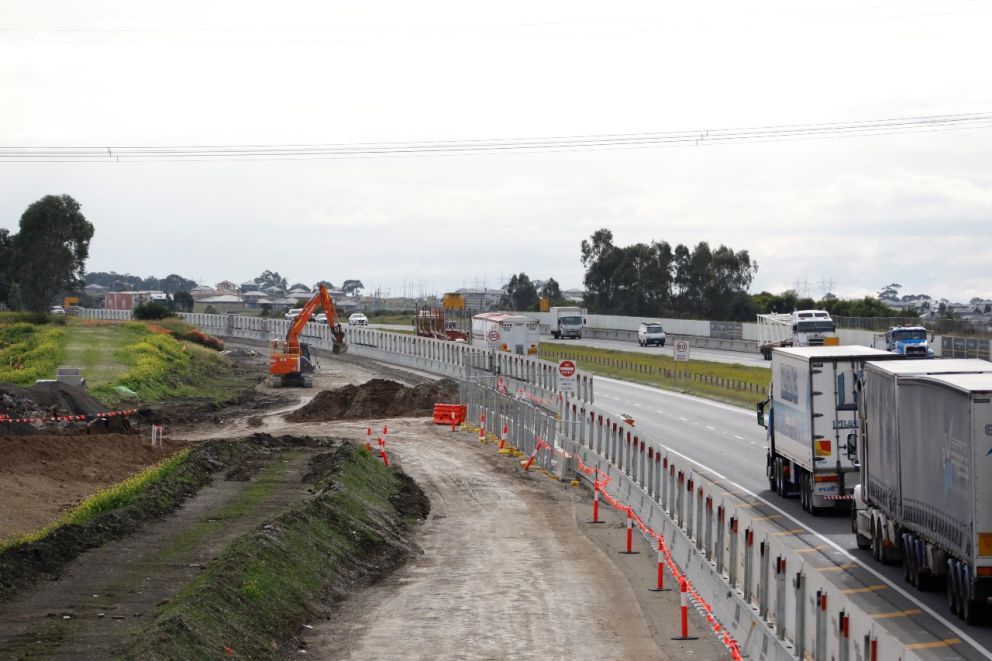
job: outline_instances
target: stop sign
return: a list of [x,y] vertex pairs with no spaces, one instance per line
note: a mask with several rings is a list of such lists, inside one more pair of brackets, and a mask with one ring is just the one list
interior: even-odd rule
[[562,377],[568,378],[573,376],[576,372],[576,366],[574,362],[570,360],[562,360],[559,364],[559,371]]

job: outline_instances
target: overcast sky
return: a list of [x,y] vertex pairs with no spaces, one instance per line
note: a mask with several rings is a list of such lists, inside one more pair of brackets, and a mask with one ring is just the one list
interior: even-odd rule
[[[505,2],[425,1],[412,2],[88,1],[5,0],[0,6],[0,147],[267,145],[522,138],[718,129],[992,112],[992,0],[876,0],[828,2]],[[989,128],[850,138],[541,153],[197,162],[0,163],[0,226],[15,230],[23,209],[45,194],[71,194],[96,228],[87,269],[163,276],[173,271],[205,283],[248,280],[268,268],[302,283],[355,278],[394,294],[490,285],[521,270],[534,278],[554,277],[566,288],[582,286],[579,243],[600,227],[612,228],[617,244],[656,240],[747,249],[760,266],[752,290],[781,291],[803,281],[815,297],[831,279],[840,296],[863,295],[895,280],[908,292],[958,299],[992,296],[992,132]]]

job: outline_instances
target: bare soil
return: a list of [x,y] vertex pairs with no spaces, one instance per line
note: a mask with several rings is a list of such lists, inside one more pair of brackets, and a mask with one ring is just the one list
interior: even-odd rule
[[75,434],[55,436],[0,436],[0,539],[18,536],[42,527],[100,489],[123,480],[145,467],[158,462],[186,444],[167,440],[162,448],[152,448],[146,438],[133,435],[112,435],[92,436]]
[[435,402],[453,402],[458,396],[458,383],[449,379],[409,387],[392,380],[376,378],[359,385],[350,384],[337,389],[321,391],[307,404],[287,415],[286,420],[292,422],[305,422],[421,416],[431,416]]

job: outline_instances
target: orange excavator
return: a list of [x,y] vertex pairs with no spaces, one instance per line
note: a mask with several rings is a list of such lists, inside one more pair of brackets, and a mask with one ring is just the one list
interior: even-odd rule
[[312,387],[315,362],[311,355],[309,345],[300,342],[299,337],[307,323],[313,315],[318,305],[322,306],[333,339],[332,354],[339,355],[346,353],[347,347],[344,341],[344,332],[339,322],[335,308],[325,286],[321,285],[318,292],[305,304],[300,313],[292,322],[285,341],[273,341],[269,365],[270,378],[272,387]]

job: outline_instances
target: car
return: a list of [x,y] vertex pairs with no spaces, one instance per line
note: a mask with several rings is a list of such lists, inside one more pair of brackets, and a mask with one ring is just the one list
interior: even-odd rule
[[62,306],[55,305],[50,308],[50,313],[54,315],[64,316],[66,313]]
[[303,308],[294,308],[289,310],[289,311],[285,313],[285,318],[288,320],[295,320],[297,316],[301,315]]
[[666,336],[662,325],[657,322],[643,322],[639,325],[638,332],[638,342],[641,347],[648,346],[652,344],[659,346],[665,346]]
[[348,324],[352,326],[368,326],[368,319],[365,314],[359,313],[354,313],[349,316]]
[[326,313],[320,313],[316,315],[311,319],[312,322],[321,323],[327,323],[327,317]]

